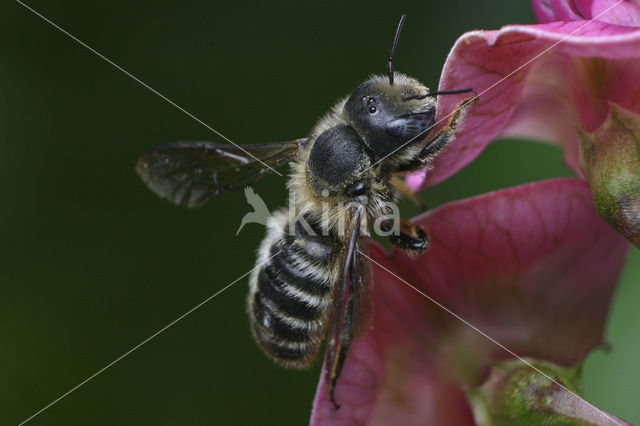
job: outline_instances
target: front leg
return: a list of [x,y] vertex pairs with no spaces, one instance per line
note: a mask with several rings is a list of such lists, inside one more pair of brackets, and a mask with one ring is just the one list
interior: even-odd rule
[[455,133],[459,125],[462,121],[466,113],[469,106],[477,101],[480,97],[476,96],[475,97],[466,99],[457,106],[451,114],[448,122],[423,149],[414,160],[402,167],[400,171],[404,171],[421,170],[434,159],[436,155],[446,147],[455,137]]
[[400,195],[402,195],[406,197],[412,201],[419,207],[421,212],[425,212],[428,208],[420,196],[409,187],[404,179],[402,179],[398,176],[392,176],[390,183]]
[[[429,242],[428,236],[425,230],[420,226],[414,224],[408,220],[404,219],[400,219],[400,228],[399,233],[389,235],[389,239],[392,245],[415,254],[420,254],[428,248]],[[390,231],[392,226],[390,222],[383,222],[381,227],[383,231]]]

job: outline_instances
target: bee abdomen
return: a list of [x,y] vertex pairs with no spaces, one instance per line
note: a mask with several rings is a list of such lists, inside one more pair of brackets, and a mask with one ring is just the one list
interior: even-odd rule
[[277,362],[287,367],[302,368],[309,366],[315,357],[322,340],[327,314],[331,307],[333,284],[331,269],[336,247],[330,237],[310,236],[297,229],[294,236],[281,234],[274,240],[265,242],[264,250],[269,250],[269,259],[252,279],[249,306],[253,334],[265,352]]

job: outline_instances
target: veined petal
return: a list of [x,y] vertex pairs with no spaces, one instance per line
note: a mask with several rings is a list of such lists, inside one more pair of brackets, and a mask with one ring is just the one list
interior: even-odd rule
[[601,344],[608,307],[626,253],[627,243],[598,216],[593,207],[587,183],[574,179],[556,179],[521,186],[447,204],[415,219],[428,230],[431,238],[431,248],[421,256],[410,257],[397,249],[389,253],[374,243],[370,248],[375,280],[373,327],[362,340],[355,342],[349,354],[335,393],[341,408],[335,411],[327,399],[323,381],[319,384],[311,420],[314,425],[360,424],[473,424],[473,418],[463,388],[482,383],[492,360],[513,357],[511,353],[489,340],[487,335],[516,354],[570,366],[578,364],[592,348]]
[[[449,90],[462,87],[472,87],[480,96],[479,101],[471,107],[461,129],[450,147],[436,161],[432,172],[422,172],[409,177],[408,184],[415,190],[444,180],[474,159],[490,141],[504,134],[515,135],[514,129],[527,136],[545,140],[554,140],[564,145],[567,153],[567,163],[578,172],[578,146],[576,134],[570,131],[572,126],[579,125],[590,131],[599,126],[608,114],[608,102],[614,102],[633,112],[640,113],[640,101],[636,94],[640,91],[640,81],[637,77],[640,66],[640,29],[595,22],[574,21],[525,26],[521,25],[508,26],[498,31],[475,31],[467,33],[459,38],[450,53],[442,73],[439,90]],[[461,98],[457,96],[442,96],[437,100],[438,123],[442,126]],[[550,120],[550,125],[543,125],[545,120]]]

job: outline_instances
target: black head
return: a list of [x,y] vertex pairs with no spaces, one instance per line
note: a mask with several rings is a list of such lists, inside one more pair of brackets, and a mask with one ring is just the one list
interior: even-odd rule
[[346,101],[343,113],[350,125],[354,128],[377,157],[385,156],[402,146],[414,138],[420,139],[426,135],[428,129],[434,124],[436,99],[423,84],[414,79],[398,73],[394,73],[394,78],[389,80],[385,77],[375,76],[358,86]]
[[466,89],[434,92],[430,93],[428,88],[417,80],[395,72],[393,61],[399,38],[406,16],[403,14],[398,24],[388,60],[388,77],[375,76],[358,86],[345,103],[343,113],[347,121],[358,133],[376,157],[385,157],[405,146],[410,147],[409,141],[421,141],[433,126],[435,119],[436,95],[470,92],[472,89]]
[[382,157],[391,153],[413,139],[426,134],[428,129],[434,124],[435,114],[435,100],[426,87],[416,80],[403,75],[395,73],[393,61],[398,42],[406,17],[403,13],[398,24],[388,60],[388,82],[382,77],[373,77],[359,86],[347,100],[344,109],[344,113],[347,119],[360,135],[376,156]]

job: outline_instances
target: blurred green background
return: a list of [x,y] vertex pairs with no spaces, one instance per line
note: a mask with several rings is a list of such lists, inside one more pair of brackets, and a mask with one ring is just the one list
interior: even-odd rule
[[[242,215],[250,210],[241,192],[225,194],[199,210],[173,207],[147,190],[133,171],[137,155],[157,145],[178,140],[220,140],[214,134],[17,3],[8,1],[1,9],[0,112],[0,263],[0,425],[19,423],[253,267],[255,250],[263,235],[263,228],[250,224],[238,237],[234,235]],[[277,141],[303,136],[330,105],[373,72],[382,72],[400,13],[409,14],[397,53],[396,67],[436,87],[449,48],[463,31],[496,28],[506,24],[535,22],[526,0],[418,2],[369,1],[365,3],[320,2],[93,2],[29,0],[29,5],[233,140],[242,143]],[[320,366],[308,372],[288,371],[271,364],[251,339],[245,309],[246,281],[238,283],[29,422],[34,425],[199,424],[260,424],[301,425],[307,421]],[[640,255],[633,249],[607,326],[611,352],[595,351],[585,363],[584,382],[587,399],[628,421],[640,422],[640,345],[637,330],[640,320]],[[499,188],[569,173],[558,149],[549,145],[504,141],[490,146],[479,159],[454,177],[422,194],[430,206]],[[275,175],[255,187],[271,208],[285,204],[284,181]]]

